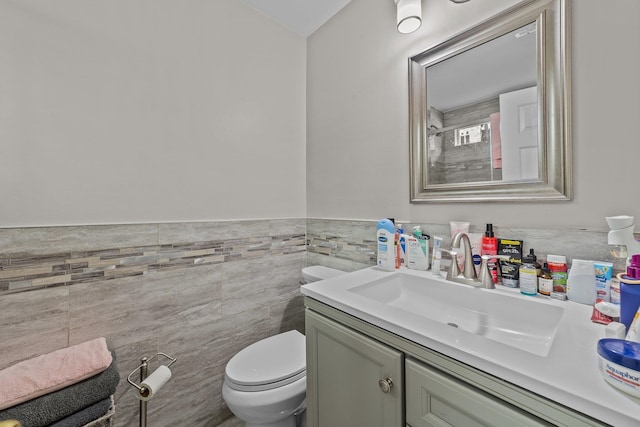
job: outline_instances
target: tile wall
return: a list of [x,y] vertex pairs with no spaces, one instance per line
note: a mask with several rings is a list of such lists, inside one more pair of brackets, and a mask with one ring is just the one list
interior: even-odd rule
[[[308,264],[322,264],[350,271],[369,265],[375,265],[376,258],[375,230],[377,221],[363,221],[307,219]],[[523,240],[525,252],[528,253],[529,248],[534,248],[540,262],[543,262],[548,254],[565,255],[568,260],[577,259],[608,261],[613,262],[616,269],[624,269],[624,262],[611,256],[607,242],[607,231],[579,229],[543,229],[520,227],[502,227],[498,224],[494,224],[495,237]],[[444,237],[444,247],[450,246],[451,242],[449,224],[420,223],[403,224],[405,230],[410,232],[415,225],[419,225],[426,234]],[[469,232],[482,233],[485,229],[485,224],[472,224]]]
[[162,351],[179,359],[172,367],[173,378],[148,404],[149,425],[215,426],[232,416],[220,397],[224,366],[231,356],[250,343],[282,331],[293,329],[303,330],[303,303],[299,290],[300,272],[305,262],[305,219],[202,223],[6,229],[0,231],[0,368],[31,357],[102,336],[106,337],[109,347],[115,350],[121,379],[116,396],[116,426],[130,426],[138,424],[138,402],[125,376],[139,365],[139,357]]
[[[127,374],[138,366],[140,357],[161,351],[178,358],[171,381],[149,403],[149,425],[216,426],[232,418],[220,394],[225,364],[238,350],[262,338],[290,329],[304,330],[302,297],[299,291],[300,271],[304,266],[318,264],[350,271],[376,264],[375,221],[311,219],[279,220],[0,229],[0,368],[31,357],[104,335],[110,347],[116,351],[121,378],[116,397],[116,426],[138,425],[138,402],[126,380]],[[617,261],[610,256],[604,231],[503,228],[495,225],[497,236],[524,240],[526,249],[533,246],[542,260],[549,252],[573,258]],[[426,232],[433,235],[449,236],[449,225],[419,223]],[[481,232],[485,226],[481,224],[470,231]]]

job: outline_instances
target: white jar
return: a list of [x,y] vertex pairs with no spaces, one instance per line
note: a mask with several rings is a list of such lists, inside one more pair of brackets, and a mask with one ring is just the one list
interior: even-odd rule
[[589,305],[594,305],[596,299],[597,293],[595,275],[594,261],[574,259],[567,278],[567,298],[572,301]]

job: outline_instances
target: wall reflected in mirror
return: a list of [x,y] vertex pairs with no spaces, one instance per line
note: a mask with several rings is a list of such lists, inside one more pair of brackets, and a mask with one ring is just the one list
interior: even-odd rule
[[440,62],[426,67],[427,121],[427,140],[426,155],[428,160],[427,181],[433,185],[493,181],[523,181],[540,179],[538,130],[536,22],[531,22],[515,30]]

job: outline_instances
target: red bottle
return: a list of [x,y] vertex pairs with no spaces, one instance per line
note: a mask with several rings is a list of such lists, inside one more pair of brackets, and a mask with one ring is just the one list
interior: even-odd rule
[[[482,238],[481,243],[481,255],[496,255],[498,250],[498,241],[496,237],[494,237],[493,227],[492,224],[486,224],[486,229],[485,234]],[[489,269],[491,273],[494,283],[498,283],[498,271],[497,258],[491,258],[488,263]]]

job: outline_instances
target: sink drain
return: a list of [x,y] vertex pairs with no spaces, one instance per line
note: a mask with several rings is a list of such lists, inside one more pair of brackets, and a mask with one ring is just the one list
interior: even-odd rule
[[450,322],[448,323],[447,324],[447,325],[457,328],[458,328],[458,325],[454,323]]

